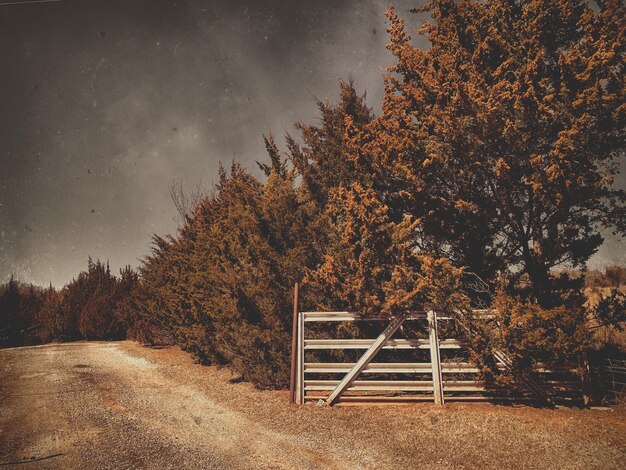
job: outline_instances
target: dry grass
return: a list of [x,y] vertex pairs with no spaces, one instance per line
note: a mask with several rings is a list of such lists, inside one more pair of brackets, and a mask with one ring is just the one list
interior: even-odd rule
[[228,370],[195,365],[189,357],[177,348],[158,350],[145,348],[135,343],[125,342],[122,347],[128,353],[159,365],[159,372],[176,381],[184,381],[217,403],[241,414],[271,432],[292,435],[293,444],[324,451],[328,456],[366,468],[582,468],[622,468],[626,457],[626,410],[618,407],[610,411],[563,408],[551,410],[520,406],[499,406],[488,404],[448,404],[443,409],[430,404],[419,404],[399,406],[322,407],[314,405],[298,407],[289,405],[287,391],[261,391],[246,383],[233,383],[234,377]]

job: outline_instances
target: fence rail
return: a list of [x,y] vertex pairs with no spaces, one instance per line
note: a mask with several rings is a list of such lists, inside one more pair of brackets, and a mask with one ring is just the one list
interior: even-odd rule
[[[367,349],[373,345],[376,339],[312,339],[308,340],[304,339],[304,350],[311,350],[348,349]],[[388,339],[382,348],[385,349],[430,349],[430,344],[428,339]],[[460,349],[467,345],[464,341],[453,339],[444,339],[439,342],[440,349]]]
[[[429,362],[421,363],[370,363],[362,370],[361,374],[423,374],[432,372],[432,364]],[[355,363],[304,363],[304,373],[346,373],[354,367]],[[479,369],[474,364],[463,362],[445,362],[441,364],[442,373],[458,374],[459,373],[478,373]],[[499,367],[503,369],[504,365]]]

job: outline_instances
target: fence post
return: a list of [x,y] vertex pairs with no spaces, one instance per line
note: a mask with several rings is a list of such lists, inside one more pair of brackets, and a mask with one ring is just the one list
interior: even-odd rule
[[292,337],[291,354],[290,384],[290,403],[294,405],[296,396],[296,380],[297,358],[297,351],[298,343],[297,339],[298,331],[298,321],[299,299],[299,284],[295,283],[294,289],[293,312]]
[[585,351],[579,353],[579,362],[582,369],[582,381],[583,403],[584,406],[587,407],[591,404],[591,393],[590,370],[587,352]]
[[427,312],[429,335],[430,350],[432,373],[434,399],[435,405],[443,405],[444,403],[441,366],[440,356],[439,341],[437,329],[437,317],[435,312],[431,310]]

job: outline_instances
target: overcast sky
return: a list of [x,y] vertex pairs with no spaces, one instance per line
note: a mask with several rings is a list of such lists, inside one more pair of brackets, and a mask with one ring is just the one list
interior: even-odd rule
[[[317,117],[314,98],[335,100],[338,78],[353,77],[359,90],[367,90],[369,104],[378,111],[382,94],[382,72],[393,60],[385,48],[387,40],[383,13],[389,1],[270,1],[67,0],[56,2],[0,6],[0,283],[13,273],[26,282],[62,286],[86,266],[87,256],[108,260],[115,271],[126,263],[136,267],[148,250],[152,233],[166,234],[175,230],[175,209],[168,196],[171,180],[181,180],[188,188],[200,181],[206,188],[215,180],[218,162],[239,161],[254,171],[254,161],[264,157],[262,134],[272,132],[279,138],[297,121],[313,122]],[[626,261],[624,243],[611,242],[592,260],[594,266]],[[392,0],[402,17],[410,18],[408,11],[417,2]]]

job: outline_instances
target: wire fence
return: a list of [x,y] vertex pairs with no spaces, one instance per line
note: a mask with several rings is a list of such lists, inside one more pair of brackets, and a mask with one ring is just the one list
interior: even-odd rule
[[603,379],[607,395],[606,400],[613,403],[626,403],[626,360],[611,359],[607,359],[602,371]]

